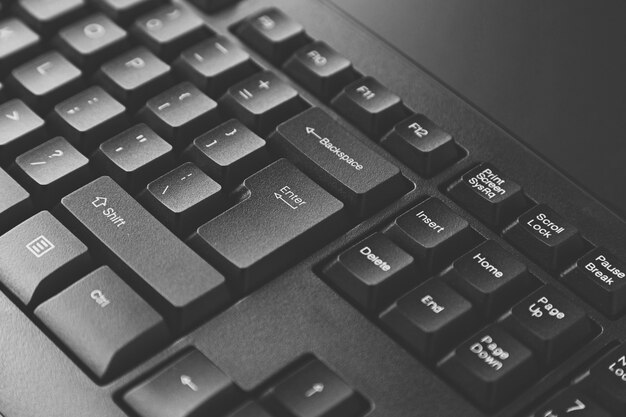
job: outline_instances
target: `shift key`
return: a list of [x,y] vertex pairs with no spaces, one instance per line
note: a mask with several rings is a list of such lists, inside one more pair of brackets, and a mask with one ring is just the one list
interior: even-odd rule
[[368,147],[341,126],[320,108],[312,108],[278,126],[275,132],[269,138],[270,145],[289,158],[308,175],[328,189],[349,206],[358,216],[363,217],[370,215],[401,196],[406,191],[405,182],[398,167],[394,165]]
[[73,224],[78,235],[93,245],[118,273],[129,280],[129,284],[161,313],[173,328],[179,330],[187,329],[226,304],[230,299],[223,276],[201,258],[159,222],[109,177],[101,177],[62,199],[60,207],[61,213],[69,223]]

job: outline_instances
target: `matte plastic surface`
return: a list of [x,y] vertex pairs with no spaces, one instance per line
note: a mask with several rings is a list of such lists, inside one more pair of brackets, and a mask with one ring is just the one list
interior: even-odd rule
[[[0,413],[10,417],[58,416],[77,417],[96,415],[103,417],[123,416],[124,412],[114,400],[158,365],[193,344],[252,397],[264,390],[272,376],[304,354],[312,353],[330,366],[348,383],[372,402],[373,406],[367,417],[482,417],[486,416],[421,362],[411,355],[327,285],[314,271],[314,267],[322,266],[340,251],[375,230],[380,230],[396,216],[430,195],[440,198],[484,236],[498,241],[518,258],[525,260],[517,251],[439,191],[477,163],[489,161],[521,185],[532,198],[549,205],[578,227],[588,240],[623,256],[626,252],[626,224],[511,137],[407,60],[345,17],[325,5],[307,0],[243,0],[236,6],[206,20],[219,34],[228,34],[228,26],[263,7],[275,5],[304,25],[311,36],[324,41],[353,61],[358,71],[375,77],[388,88],[400,94],[408,106],[426,115],[456,138],[470,154],[452,168],[428,180],[422,179],[400,163],[403,174],[415,184],[414,189],[371,218],[353,228],[327,247],[308,258],[200,327],[173,343],[163,351],[122,377],[105,386],[99,386],[18,308],[0,293],[0,348],[1,366]],[[587,313],[604,328],[602,333],[509,405],[492,416],[515,417],[526,414],[532,403],[550,393],[565,380],[585,369],[583,364],[600,353],[602,348],[626,332],[626,319],[609,320],[582,302]],[[558,281],[533,263],[525,261],[541,281],[550,282],[573,297]],[[341,121],[367,145],[390,158],[386,152]],[[305,94],[316,105],[320,102]],[[271,67],[254,53],[256,59]]]

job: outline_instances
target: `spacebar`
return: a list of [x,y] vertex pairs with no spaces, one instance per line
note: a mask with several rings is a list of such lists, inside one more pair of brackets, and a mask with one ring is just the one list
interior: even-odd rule
[[182,330],[186,329],[225,305],[230,297],[223,276],[188,247],[159,222],[109,177],[101,177],[62,199],[60,207],[64,220],[75,226],[74,231],[89,244],[91,249],[97,249],[110,265],[120,273],[138,293],[163,314],[172,328]]

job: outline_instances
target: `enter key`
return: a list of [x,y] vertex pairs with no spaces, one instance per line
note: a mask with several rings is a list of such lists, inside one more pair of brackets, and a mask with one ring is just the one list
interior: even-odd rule
[[401,196],[406,190],[405,182],[399,168],[368,147],[342,127],[324,111],[318,108],[312,108],[278,126],[275,132],[269,138],[269,144],[291,160],[308,175],[328,189],[350,207],[358,216],[363,217],[370,215]]
[[343,203],[333,197],[285,159],[281,159],[246,179],[241,188],[245,193],[245,199],[225,212],[200,227],[192,238],[191,243],[197,250],[225,273],[232,286],[241,291],[246,292],[260,285],[266,280],[342,231],[344,222]]

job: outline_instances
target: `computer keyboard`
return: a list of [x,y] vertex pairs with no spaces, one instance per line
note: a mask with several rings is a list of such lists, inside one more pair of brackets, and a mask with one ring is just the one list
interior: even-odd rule
[[483,417],[626,416],[626,357],[624,343],[626,300],[625,223],[411,64],[324,4],[312,1],[198,0],[192,2],[153,0],[18,0],[0,5],[0,274],[2,322],[0,412],[7,417],[45,415],[272,417]]

